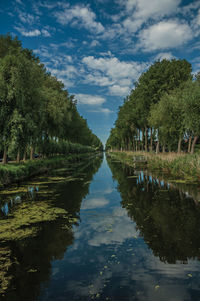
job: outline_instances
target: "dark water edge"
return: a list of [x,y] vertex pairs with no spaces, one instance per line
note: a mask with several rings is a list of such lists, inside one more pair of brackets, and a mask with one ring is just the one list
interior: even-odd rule
[[[99,156],[79,165],[72,165],[55,171],[47,177],[41,177],[18,188],[13,188],[0,194],[1,217],[0,222],[0,300],[13,301],[107,300],[200,300],[200,206],[198,202],[199,188],[195,185],[173,184],[156,177],[144,170],[136,170],[110,158],[103,158]],[[23,208],[26,217],[37,204],[36,217],[31,215],[24,223],[20,225],[19,231],[8,231],[8,237],[2,234],[2,230],[8,220],[12,223],[14,215],[16,220],[23,217],[16,214]],[[40,217],[41,211],[46,221],[33,223],[33,218]],[[47,203],[47,207],[40,206]],[[52,212],[53,207],[58,208]]]

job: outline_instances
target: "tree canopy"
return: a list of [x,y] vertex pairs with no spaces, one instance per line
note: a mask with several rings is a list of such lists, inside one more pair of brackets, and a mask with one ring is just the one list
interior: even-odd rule
[[31,50],[23,48],[21,43],[17,37],[13,38],[9,34],[0,36],[0,133],[0,152],[4,152],[4,162],[6,161],[7,153],[19,159],[30,153],[31,159],[36,148],[40,154],[50,155],[48,154],[66,153],[70,143],[79,144],[96,149],[103,149],[102,144],[98,137],[89,129],[87,122],[78,112],[74,96],[69,94],[65,88],[63,83],[46,71],[45,66],[40,62],[39,58],[35,56]]
[[161,146],[164,152],[166,149],[180,152],[184,143],[188,142],[188,152],[193,153],[196,142],[200,134],[200,83],[198,74],[194,79],[191,75],[192,69],[190,64],[185,60],[165,60],[155,62],[148,70],[141,75],[134,88],[125,100],[123,106],[119,107],[118,117],[107,141],[106,146],[107,149],[141,150],[152,151],[153,149],[159,152]]

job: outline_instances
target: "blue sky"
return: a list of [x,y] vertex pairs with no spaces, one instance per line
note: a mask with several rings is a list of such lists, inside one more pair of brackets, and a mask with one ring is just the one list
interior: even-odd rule
[[123,103],[124,99],[130,92],[141,73],[145,71],[155,61],[165,58],[170,59],[174,58],[187,59],[192,65],[194,74],[200,70],[200,1],[172,0],[88,0],[82,1],[72,0],[68,1],[26,0],[0,0],[0,22],[1,34],[10,33],[17,36],[22,41],[23,46],[34,50],[50,72],[63,82],[70,93],[75,95],[78,102],[78,109],[81,115],[87,119],[89,126],[100,138],[105,143],[110,130],[117,116],[118,107]]

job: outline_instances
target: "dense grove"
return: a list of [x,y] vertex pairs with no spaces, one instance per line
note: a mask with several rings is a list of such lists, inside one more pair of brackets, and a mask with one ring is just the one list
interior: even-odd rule
[[125,99],[124,103],[119,109],[118,116],[113,129],[112,127],[106,146],[107,149],[140,151],[138,150],[153,151],[176,151],[179,153],[183,150],[189,153],[194,153],[195,146],[200,135],[200,73],[193,77],[191,65],[185,60],[174,60],[164,60],[155,62],[147,71],[142,74],[129,96]]
[[78,113],[74,96],[69,94],[62,83],[55,77],[48,73],[44,66],[31,50],[23,48],[20,41],[16,38],[12,38],[9,34],[4,36],[0,35],[0,158],[3,157],[3,163],[6,163],[8,156],[19,161],[29,156],[33,158],[35,152],[45,156],[57,154],[64,154],[94,149],[102,149],[102,144],[98,137],[92,133],[87,124],[87,121]]

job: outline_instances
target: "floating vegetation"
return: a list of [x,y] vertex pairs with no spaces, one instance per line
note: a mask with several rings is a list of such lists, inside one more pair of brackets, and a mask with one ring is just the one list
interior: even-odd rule
[[75,177],[69,176],[71,177],[67,177],[66,176],[65,181],[69,182],[74,181],[82,181],[85,179],[83,178],[79,177],[81,178]]
[[[0,235],[0,240],[5,241],[20,240],[28,237],[32,237],[36,235],[38,231],[40,223],[45,222],[53,221],[60,217],[64,218],[68,218],[67,213],[64,209],[53,207],[46,202],[42,202],[28,203],[27,202],[19,205],[13,214],[9,214],[7,219],[0,220],[0,226],[1,230]],[[73,218],[71,221],[69,218],[69,222],[73,222]]]
[[0,248],[0,294],[3,295],[6,291],[9,286],[10,283],[12,279],[12,277],[13,276],[9,275],[9,271],[13,263],[12,264],[11,257],[11,251],[10,249],[6,247],[7,248]]

